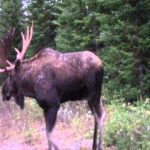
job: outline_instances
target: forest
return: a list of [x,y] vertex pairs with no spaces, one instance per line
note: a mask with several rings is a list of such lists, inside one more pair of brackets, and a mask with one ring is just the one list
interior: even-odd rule
[[[13,62],[15,60],[16,54],[14,50],[14,47],[21,48],[21,31],[25,31],[26,27],[31,25],[32,19],[34,22],[34,33],[32,41],[26,58],[30,58],[41,50],[46,47],[50,47],[62,52],[81,51],[89,50],[95,52],[102,60],[104,64],[105,76],[104,74],[103,93],[108,113],[113,118],[109,120],[106,129],[106,135],[105,140],[107,147],[114,145],[120,150],[127,149],[132,149],[147,150],[150,145],[150,120],[150,93],[150,4],[149,0],[2,0],[0,3],[0,39],[2,39],[11,27],[15,28],[15,35],[13,41],[13,45],[10,51],[9,60]],[[4,74],[0,74],[0,83],[3,83],[7,76]],[[3,67],[0,63],[0,67]]]

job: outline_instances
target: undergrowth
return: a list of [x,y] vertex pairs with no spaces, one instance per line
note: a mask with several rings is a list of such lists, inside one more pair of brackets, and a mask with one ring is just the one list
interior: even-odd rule
[[[122,102],[115,102],[106,106],[107,117],[106,121],[105,132],[105,145],[106,149],[110,149],[114,147],[119,150],[149,150],[150,146],[150,99],[148,99],[144,102],[138,102],[134,104],[125,104]],[[37,139],[38,135],[35,127],[35,123],[38,127],[40,123],[44,124],[44,128],[45,130],[45,125],[42,111],[37,104],[33,99],[26,98],[25,110],[21,111],[20,108],[12,101],[8,102],[4,102],[0,101],[0,124],[1,136],[5,136],[7,128],[14,130],[18,134],[21,130],[24,134],[24,136],[28,141],[31,139]],[[70,102],[62,105],[58,113],[58,120],[61,124],[65,124],[65,126],[74,127],[78,136],[79,133],[84,134],[83,136],[88,139],[92,139],[93,135],[93,117],[87,106],[86,102],[84,103],[79,102],[75,103],[70,103]],[[38,126],[37,124],[38,121]]]
[[128,104],[128,105],[121,103],[109,105],[107,109],[109,114],[109,116],[107,122],[107,124],[105,130],[105,142],[107,146],[108,147],[115,146],[120,150],[149,150],[150,146],[150,102],[148,98],[147,101],[143,102],[138,102],[132,105]]

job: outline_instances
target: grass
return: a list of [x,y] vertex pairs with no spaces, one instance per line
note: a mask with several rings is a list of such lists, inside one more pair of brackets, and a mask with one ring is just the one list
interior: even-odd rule
[[105,143],[106,143],[108,147],[114,145],[119,149],[117,150],[127,150],[125,149],[132,150],[149,150],[150,146],[150,103],[148,99],[147,100],[146,102],[139,102],[134,105],[116,104],[115,105],[113,104],[108,107],[109,117],[109,119],[108,119],[105,131]]
[[[149,150],[150,144],[150,99],[148,99],[144,102],[139,102],[133,105],[121,103],[112,103],[111,105],[107,105],[106,109],[108,116],[105,129],[105,139],[106,149],[111,150],[109,149],[126,150]],[[36,127],[42,124],[42,127],[45,131],[45,125],[42,111],[33,99],[26,98],[25,110],[21,111],[19,107],[12,101],[3,103],[5,102],[0,101],[0,129],[1,131],[0,136],[9,138],[9,136],[17,136],[21,133],[27,143],[32,141],[39,141],[40,135],[39,131]],[[87,104],[84,102],[77,102],[73,103],[66,103],[62,105],[58,113],[58,118],[57,122],[61,123],[63,128],[69,129],[74,128],[74,135],[77,136],[82,135],[86,139],[92,139],[93,133],[93,117],[91,113],[87,108]]]

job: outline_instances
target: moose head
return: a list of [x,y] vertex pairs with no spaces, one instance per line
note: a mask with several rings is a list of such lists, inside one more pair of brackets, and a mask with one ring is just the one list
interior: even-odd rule
[[6,81],[4,83],[2,87],[2,98],[5,102],[6,99],[7,101],[11,99],[12,95],[14,97],[16,102],[21,108],[21,110],[24,106],[24,96],[20,93],[19,88],[16,83],[17,77],[17,71],[20,65],[22,60],[24,59],[29,46],[32,39],[33,33],[33,21],[32,24],[31,28],[28,27],[25,36],[21,31],[22,41],[22,49],[20,52],[16,47],[15,50],[17,54],[16,59],[14,64],[12,64],[8,59],[7,61],[8,55],[8,50],[10,47],[11,42],[12,44],[12,38],[14,34],[14,29],[9,32],[5,37],[3,41],[1,39],[0,42],[0,59],[3,64],[7,64],[8,65],[4,68],[0,68],[0,73],[4,73],[4,72],[8,73],[8,77]]

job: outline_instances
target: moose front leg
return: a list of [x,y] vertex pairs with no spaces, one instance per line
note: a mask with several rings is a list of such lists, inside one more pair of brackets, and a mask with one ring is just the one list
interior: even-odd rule
[[46,131],[48,142],[49,150],[52,150],[53,146],[55,150],[58,150],[57,146],[53,143],[51,141],[51,133],[56,121],[57,115],[57,114],[59,107],[58,105],[54,105],[48,108],[44,109],[44,113],[46,125]]

